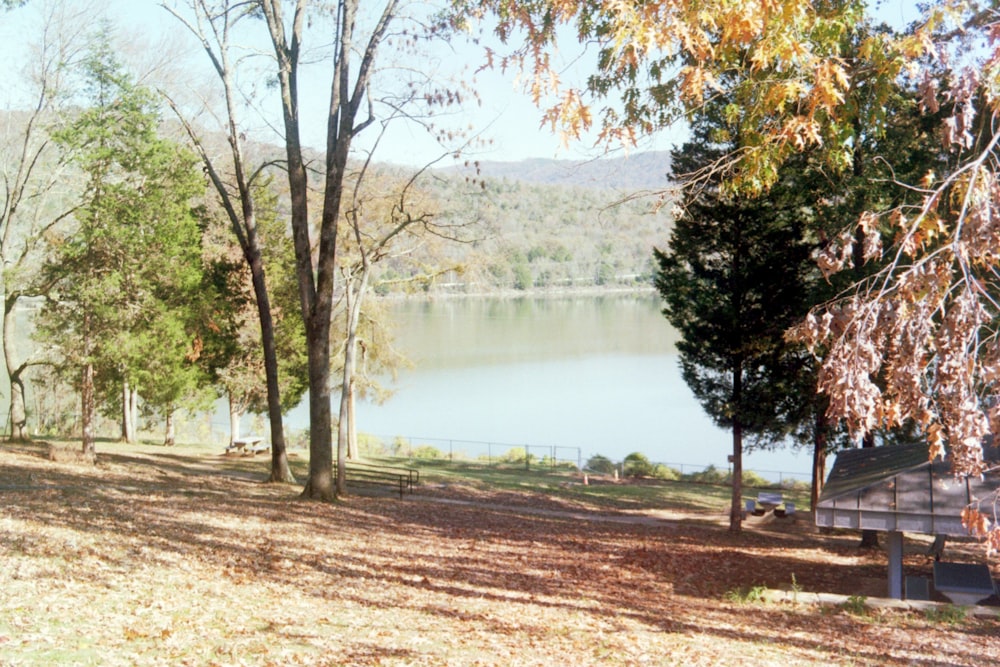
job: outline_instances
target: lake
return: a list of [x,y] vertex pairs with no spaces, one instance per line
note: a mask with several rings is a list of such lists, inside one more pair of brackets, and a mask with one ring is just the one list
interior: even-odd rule
[[[638,450],[653,460],[694,472],[711,464],[725,470],[731,447],[731,433],[712,424],[681,379],[675,344],[676,334],[661,314],[659,298],[651,294],[505,298],[447,298],[428,300],[400,300],[389,307],[396,326],[397,345],[414,363],[414,368],[401,370],[393,397],[381,406],[362,402],[357,405],[358,429],[391,443],[396,437],[458,453],[495,455],[510,446],[528,446],[530,452],[541,457],[553,449],[559,459],[585,460],[597,453],[617,461]],[[744,467],[763,473],[809,480],[811,454],[780,450],[746,454]],[[288,427],[305,428],[308,412],[304,404],[289,414]]]

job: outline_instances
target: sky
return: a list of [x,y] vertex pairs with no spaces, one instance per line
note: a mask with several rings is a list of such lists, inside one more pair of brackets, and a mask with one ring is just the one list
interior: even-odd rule
[[[587,159],[599,156],[603,151],[592,135],[566,145],[549,128],[539,128],[542,113],[526,95],[516,89],[514,76],[493,71],[475,74],[476,87],[483,104],[443,121],[464,129],[471,125],[489,144],[469,150],[468,157],[473,159],[511,161],[532,158]],[[122,28],[123,40],[132,44],[133,58],[143,67],[162,66],[163,53],[180,54],[169,59],[175,81],[187,77],[192,82],[211,80],[205,56],[194,41],[190,40],[177,21],[162,8],[158,0],[105,0],[96,3],[114,23]],[[27,45],[38,33],[37,12],[52,0],[31,0],[29,6],[0,16],[0,73],[8,84],[0,88],[0,107],[9,105],[14,94],[9,82],[18,79],[17,67],[28,52]],[[419,166],[439,157],[445,152],[428,139],[422,130],[395,124],[392,134],[380,143],[377,154],[380,161]],[[328,68],[318,68],[322,73],[303,84],[303,138],[307,145],[317,148],[324,146],[325,113],[329,98]],[[450,52],[442,51],[435,66],[468,79],[483,60],[482,48],[454,42]],[[582,81],[593,62],[592,54],[576,60],[572,40],[567,40],[565,47],[563,77],[564,82]],[[914,0],[884,0],[878,3],[878,14],[892,24],[901,25],[915,15]],[[668,150],[687,135],[684,127],[678,127],[660,133],[633,150]],[[276,142],[279,137],[265,129],[267,123],[279,126],[280,110],[274,98],[260,105],[270,116],[247,124],[263,137]],[[367,130],[357,146],[368,147],[374,133]],[[92,0],[66,0],[69,4],[82,7]]]
[[[567,146],[549,128],[539,128],[542,114],[526,95],[515,89],[515,77],[510,73],[480,72],[475,74],[475,87],[482,101],[481,106],[468,107],[462,114],[442,121],[463,128],[473,126],[487,144],[477,146],[469,152],[474,159],[511,161],[531,158],[586,159],[602,154],[602,147],[595,147],[596,137],[591,136]],[[132,42],[141,67],[149,67],[164,50],[180,43],[180,51],[188,58],[183,66],[190,72],[203,71],[208,62],[196,43],[188,39],[176,19],[160,7],[158,0],[107,0],[99,4],[108,17],[123,30],[124,39]],[[17,64],[22,62],[28,44],[38,32],[37,11],[49,0],[31,0],[29,6],[0,16],[0,70],[7,82],[18,77]],[[421,130],[396,124],[394,134],[379,144],[378,155],[382,161],[405,164],[423,164],[443,153]],[[303,86],[304,142],[317,149],[324,145],[324,117],[329,98],[329,80],[318,78]],[[481,47],[452,43],[454,51],[441,53],[438,65],[445,70],[451,68],[468,80],[485,59]],[[639,150],[669,150],[678,137],[685,136],[681,130],[666,132],[644,143]],[[585,65],[568,66],[563,75],[565,80],[586,76]],[[12,91],[0,89],[0,107],[11,104]],[[280,117],[276,101],[272,101],[273,116],[269,122],[275,123]],[[84,5],[88,0],[68,0],[71,4]],[[165,47],[163,41],[166,34],[174,36]]]

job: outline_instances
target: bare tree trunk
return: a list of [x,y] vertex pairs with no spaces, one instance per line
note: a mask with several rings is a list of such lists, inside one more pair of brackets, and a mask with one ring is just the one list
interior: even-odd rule
[[283,427],[283,417],[281,409],[277,354],[273,321],[265,279],[264,268],[254,225],[247,235],[250,240],[251,255],[249,258],[260,323],[267,391],[267,405],[270,428],[271,448],[271,471],[267,481],[277,483],[292,483],[296,481],[289,465]]
[[240,426],[241,412],[231,393],[230,393],[228,398],[230,429],[230,439],[229,443],[232,447],[236,440],[240,439]]
[[741,532],[743,507],[742,492],[742,425],[739,413],[742,397],[742,362],[734,364],[733,375],[733,404],[737,406],[736,413],[733,418],[732,435],[733,448],[732,491],[729,531],[734,532]]
[[139,416],[139,397],[138,392],[133,386],[129,393],[129,412],[131,416],[131,421],[133,428],[134,437],[138,442]]
[[[85,363],[82,371],[81,384],[81,416],[82,454],[86,457],[95,457],[95,439],[93,428],[95,405],[94,373],[93,364]],[[85,348],[89,348],[89,345],[85,344]]]
[[[227,112],[227,130],[239,195],[239,214],[229,194],[230,189],[221,179],[210,157],[198,140],[192,128],[182,120],[187,131],[198,148],[209,175],[224,204],[234,232],[239,242],[250,271],[259,317],[267,392],[267,409],[270,426],[271,450],[271,470],[268,481],[294,483],[295,479],[289,466],[283,427],[274,326],[266,284],[264,265],[256,225],[256,209],[251,185],[252,177],[248,176],[241,146],[242,141],[237,122],[238,109],[229,61],[228,40],[229,17],[224,18],[222,31],[214,33],[219,40],[219,52],[215,54],[200,27],[196,27],[168,8],[176,16],[184,22],[201,41],[215,68],[224,88]],[[214,22],[223,15],[211,15],[207,7],[203,6],[198,14],[212,25],[213,30],[219,30],[219,25]],[[270,26],[274,11],[281,13],[280,1],[275,9],[270,5],[262,8]],[[221,11],[226,16],[230,11],[242,14],[242,9],[224,2]],[[293,230],[296,224],[295,208],[298,196],[292,184]],[[301,168],[304,179],[304,166],[294,164],[290,157],[289,171]],[[299,138],[296,125],[295,142]],[[184,119],[175,107],[178,117]],[[297,24],[297,30],[301,31],[301,25]]]
[[165,418],[165,431],[164,446],[175,446],[175,424],[174,415],[175,411],[172,409],[168,409]]
[[129,383],[126,379],[123,383],[122,394],[122,438],[126,443],[133,444],[136,442],[136,433],[135,406],[133,402],[133,393]]
[[361,312],[361,306],[367,288],[370,266],[365,255],[359,277],[346,276],[344,280],[345,288],[347,332],[344,350],[344,357],[340,412],[340,421],[338,432],[338,493],[342,485],[341,476],[343,454],[346,450],[347,459],[357,459],[356,426],[354,416],[354,391],[357,360],[358,339],[357,334]]
[[729,531],[734,532],[741,532],[743,507],[742,494],[742,426],[737,418],[734,422],[732,431],[733,443],[732,492]]
[[27,413],[25,405],[25,387],[21,375],[21,370],[10,375],[10,410],[9,414],[10,434],[11,441],[29,441],[30,437],[27,427]]
[[14,313],[14,308],[17,298],[5,298],[3,320],[3,350],[10,386],[10,401],[9,410],[10,440],[15,441],[25,441],[30,439],[27,428],[27,414],[25,400],[25,389],[22,374],[26,366],[17,363],[15,346],[18,339],[16,333],[16,317]]
[[827,453],[827,421],[823,410],[817,410],[814,429],[814,443],[810,500],[813,511],[817,507],[825,479],[825,468]]
[[[859,547],[863,549],[877,549],[879,546],[878,531],[866,529],[862,531]],[[865,434],[861,448],[872,448],[876,446],[875,441],[875,434],[870,431]]]
[[[312,327],[307,327],[309,380],[310,388],[310,447],[309,476],[302,493],[303,497],[316,500],[331,501],[336,498],[333,475],[332,416],[330,401],[329,380],[329,366],[330,358],[328,350],[329,332],[329,323],[324,327],[317,316]],[[322,340],[325,344],[317,345],[316,340]]]
[[[310,458],[309,477],[302,495],[307,498],[331,501],[334,497],[329,373],[331,316],[337,258],[338,225],[341,221],[343,186],[352,140],[372,119],[356,123],[368,93],[367,86],[375,66],[377,48],[384,40],[398,7],[396,0],[388,0],[366,44],[355,44],[354,36],[359,0],[343,0],[338,6],[337,24],[332,39],[336,51],[330,89],[330,103],[327,115],[325,177],[318,238],[314,244],[310,238],[311,221],[308,209],[308,180],[301,146],[298,89],[298,71],[307,3],[303,0],[295,3],[290,24],[283,16],[283,3],[278,0],[262,0],[259,5],[266,20],[278,63],[278,80],[281,95],[291,212],[291,224],[296,254],[296,269],[308,349],[310,408]],[[338,462],[342,463],[342,449],[338,447]],[[361,57],[354,59],[358,49]]]
[[354,386],[354,382],[352,379],[348,401],[348,439],[347,458],[353,460],[359,458],[360,452],[358,447],[357,434],[356,412],[355,408],[356,400],[356,395]]

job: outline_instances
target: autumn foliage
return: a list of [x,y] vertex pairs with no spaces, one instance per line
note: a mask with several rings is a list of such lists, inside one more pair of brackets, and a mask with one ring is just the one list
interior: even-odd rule
[[[522,71],[535,98],[557,100],[544,111],[544,119],[573,137],[591,125],[597,106],[601,139],[629,143],[700,109],[711,96],[730,100],[729,121],[736,123],[740,146],[716,165],[734,189],[764,194],[777,178],[777,167],[793,152],[807,149],[822,157],[831,172],[853,168],[852,148],[865,135],[881,133],[892,121],[882,101],[893,86],[903,86],[920,97],[922,109],[943,119],[936,131],[949,168],[912,183],[897,183],[917,196],[918,203],[887,210],[870,210],[818,253],[818,265],[827,275],[852,265],[856,256],[884,267],[833,302],[817,309],[789,334],[823,359],[819,389],[830,397],[829,417],[843,421],[855,438],[912,420],[928,440],[932,457],[948,455],[956,476],[983,474],[982,444],[1000,428],[1000,331],[996,328],[1000,311],[1000,197],[996,128],[1000,106],[1000,18],[994,3],[950,0],[930,4],[905,30],[879,27],[867,2],[846,0],[704,1],[662,0],[646,3],[567,0],[533,3],[516,0],[482,0],[472,3],[475,17],[497,21],[496,33],[509,50],[501,57],[491,51],[491,62]],[[598,70],[580,89],[567,89],[552,71],[551,56],[572,27],[578,40],[599,48]],[[1000,542],[998,530],[970,507],[969,529]],[[863,106],[853,102],[860,90],[868,100]]]

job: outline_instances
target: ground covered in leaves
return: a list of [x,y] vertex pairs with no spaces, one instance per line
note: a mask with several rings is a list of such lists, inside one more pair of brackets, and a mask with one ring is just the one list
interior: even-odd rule
[[[0,448],[0,665],[720,665],[979,665],[1000,663],[1000,619],[964,617],[945,606],[937,613],[888,611],[787,602],[752,602],[761,587],[862,595],[884,590],[885,556],[881,551],[858,551],[856,535],[818,535],[807,519],[749,526],[743,535],[730,535],[719,516],[612,514],[530,495],[426,486],[407,498],[355,496],[331,505],[300,501],[296,486],[264,485],[228,466],[220,457],[121,452],[100,455],[97,466],[47,461],[40,447]],[[906,560],[907,573],[931,571],[924,545],[910,543]]]

